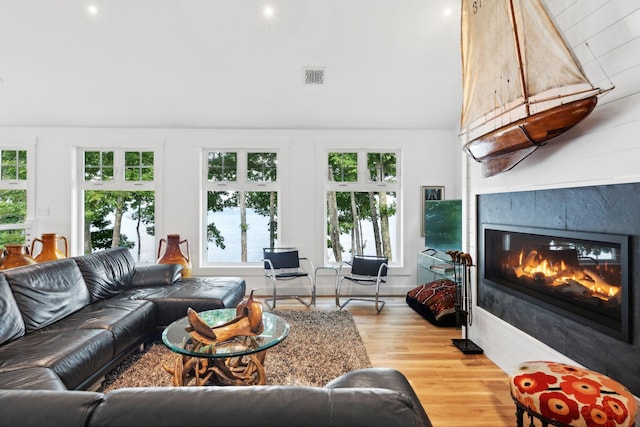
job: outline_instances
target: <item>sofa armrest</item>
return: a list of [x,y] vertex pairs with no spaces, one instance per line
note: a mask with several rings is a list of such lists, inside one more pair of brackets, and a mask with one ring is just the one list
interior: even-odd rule
[[379,388],[386,389],[398,392],[402,394],[412,402],[413,408],[419,419],[420,425],[424,427],[430,427],[432,425],[422,405],[410,384],[404,375],[400,372],[394,369],[388,368],[366,368],[349,372],[329,382],[325,387],[331,389],[354,388]]
[[172,264],[153,264],[155,265],[141,266],[136,266],[131,282],[131,287],[145,287],[167,285],[173,284],[181,279],[181,273],[183,269],[182,265]]

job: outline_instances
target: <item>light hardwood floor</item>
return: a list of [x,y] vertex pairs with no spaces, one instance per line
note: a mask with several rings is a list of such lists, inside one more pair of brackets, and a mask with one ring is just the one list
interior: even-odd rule
[[[394,368],[400,371],[408,378],[435,427],[455,426],[494,427],[515,426],[515,407],[510,397],[507,374],[483,355],[464,355],[451,342],[451,338],[460,338],[460,330],[455,328],[438,328],[424,319],[408,306],[403,297],[385,297],[386,307],[377,315],[372,303],[352,302],[345,309],[351,312],[355,320],[373,366]],[[322,297],[317,300],[316,310],[336,310],[334,298]],[[307,309],[296,301],[278,301],[277,309]]]

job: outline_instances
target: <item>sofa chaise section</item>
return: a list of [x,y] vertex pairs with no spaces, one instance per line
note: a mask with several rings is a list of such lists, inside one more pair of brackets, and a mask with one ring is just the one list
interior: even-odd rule
[[143,266],[135,266],[129,251],[123,248],[98,252],[74,258],[87,284],[92,302],[108,299],[115,300],[143,300],[153,302],[157,308],[157,328],[161,329],[185,315],[189,306],[197,311],[236,307],[243,299],[246,291],[245,280],[239,277],[203,277],[181,278],[181,265],[163,264]]

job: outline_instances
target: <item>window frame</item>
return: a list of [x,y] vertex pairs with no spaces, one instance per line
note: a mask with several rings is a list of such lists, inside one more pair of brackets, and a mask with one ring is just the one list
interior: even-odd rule
[[[282,149],[275,146],[261,146],[251,147],[207,146],[202,149],[201,175],[202,185],[201,200],[202,208],[199,234],[201,239],[200,252],[200,266],[204,268],[231,267],[262,267],[262,263],[253,261],[244,262],[240,261],[234,262],[213,262],[208,260],[208,246],[207,234],[208,218],[207,199],[209,191],[218,192],[236,192],[240,191],[251,192],[275,192],[277,207],[277,225],[278,235],[281,236],[282,186]],[[248,159],[250,153],[275,153],[276,163],[276,180],[250,180],[248,174]],[[223,180],[209,179],[208,161],[210,152],[231,153],[236,153],[236,171],[235,180]]]
[[24,230],[26,245],[32,238],[34,225],[35,211],[35,194],[36,174],[35,166],[36,162],[35,155],[35,146],[31,144],[20,145],[8,144],[0,144],[0,153],[3,151],[26,151],[26,171],[27,175],[25,180],[17,179],[2,179],[0,175],[0,190],[26,190],[26,214],[24,222],[20,223],[4,224],[0,224],[0,231],[15,230]]
[[[131,191],[155,191],[158,186],[157,181],[159,174],[158,168],[159,164],[160,150],[152,147],[81,147],[79,155],[79,181],[81,191],[90,190]],[[126,180],[125,169],[126,171],[125,158],[125,152],[154,152],[154,179],[146,181],[136,180],[138,181]],[[85,158],[84,154],[88,151],[108,152],[112,151],[114,154],[113,175],[113,179],[109,180],[85,180]]]
[[[77,173],[78,191],[77,198],[78,202],[77,209],[77,236],[76,243],[81,253],[84,253],[85,195],[85,191],[152,191],[154,195],[154,201],[156,208],[154,215],[154,225],[155,229],[154,240],[157,244],[158,236],[162,235],[162,211],[157,207],[162,206],[160,190],[162,186],[160,180],[162,176],[162,147],[132,145],[130,146],[125,145],[113,146],[95,145],[97,146],[77,146]],[[106,152],[113,152],[113,179],[104,181],[98,180],[85,180],[85,153],[93,151]],[[126,180],[126,163],[125,152],[153,152],[153,180],[143,181]],[[156,246],[154,242],[154,258]]]
[[[390,267],[403,267],[403,243],[404,237],[402,231],[402,176],[401,149],[368,148],[344,147],[325,147],[324,151],[323,166],[324,181],[323,206],[323,263],[329,264],[329,249],[324,242],[327,235],[327,226],[329,222],[327,206],[329,192],[380,192],[395,193],[396,202],[395,223],[394,231],[396,239],[393,249],[393,259],[389,262]],[[334,153],[353,153],[357,153],[357,181],[334,181],[329,178],[329,166],[328,155]],[[388,154],[395,154],[396,160],[396,173],[394,182],[382,181],[373,181],[369,179],[368,155],[373,153]]]

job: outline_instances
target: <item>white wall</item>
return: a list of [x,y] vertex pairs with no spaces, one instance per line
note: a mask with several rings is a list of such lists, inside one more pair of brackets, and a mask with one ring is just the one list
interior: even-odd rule
[[[461,198],[461,176],[456,135],[453,131],[357,131],[268,130],[99,129],[94,128],[0,128],[0,145],[35,144],[36,164],[36,215],[34,219],[34,237],[44,233],[55,232],[70,238],[72,255],[82,253],[81,237],[77,224],[79,214],[76,180],[79,163],[75,158],[77,147],[161,147],[160,158],[156,160],[158,181],[156,221],[156,248],[160,238],[172,233],[178,233],[190,242],[195,275],[237,275],[246,278],[249,289],[256,287],[264,294],[265,282],[261,266],[236,268],[202,267],[200,259],[204,242],[200,239],[201,221],[201,168],[203,147],[275,147],[280,149],[279,157],[281,188],[280,239],[282,244],[296,246],[317,265],[323,264],[324,244],[324,173],[327,149],[344,147],[400,149],[402,182],[401,202],[404,215],[401,219],[403,240],[402,266],[391,270],[392,279],[385,293],[401,295],[416,286],[416,253],[425,248],[420,231],[420,213],[419,194],[421,185],[443,185],[448,198]],[[333,278],[326,270],[319,281],[319,294],[333,294]]]
[[[584,64],[588,74],[596,75],[595,81],[606,87],[603,70],[617,87],[609,94],[603,97],[593,113],[581,124],[534,153],[511,171],[489,178],[481,178],[479,164],[463,158],[464,192],[468,213],[467,234],[469,253],[476,254],[475,198],[476,194],[634,182],[640,181],[640,145],[638,139],[640,123],[640,6],[633,0],[612,0],[605,2],[576,2],[560,0],[545,0],[564,34]],[[508,371],[523,360],[555,360],[571,362],[564,356],[479,308],[475,307],[474,324],[470,331],[471,338],[483,348],[488,357],[504,370]],[[586,59],[590,54],[585,43],[589,44],[598,61]]]

